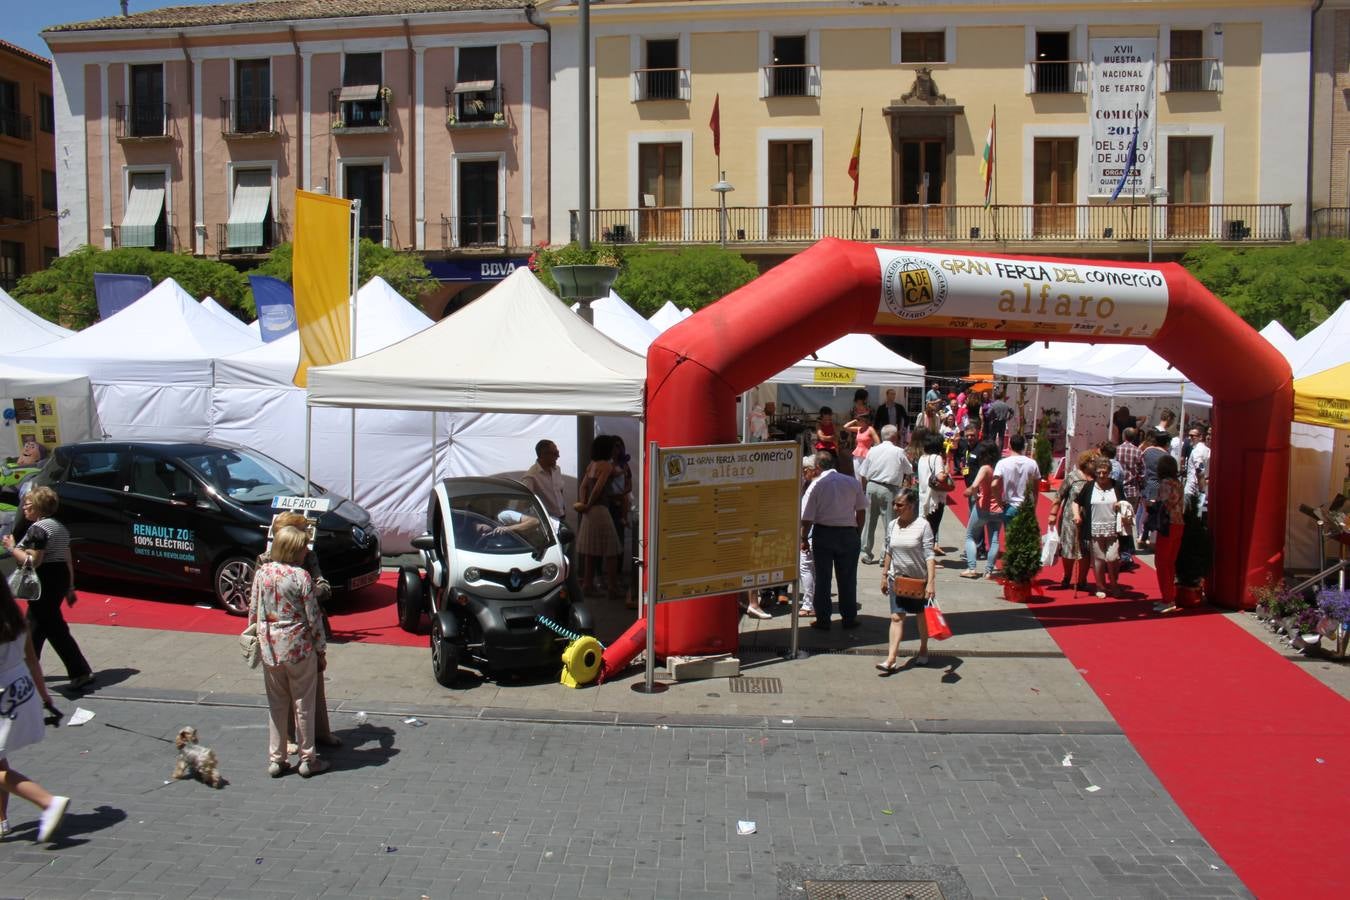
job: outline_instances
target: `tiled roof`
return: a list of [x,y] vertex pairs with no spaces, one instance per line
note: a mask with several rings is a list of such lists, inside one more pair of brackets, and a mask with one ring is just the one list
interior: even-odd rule
[[530,4],[524,0],[254,0],[254,2],[225,3],[212,5],[171,7],[49,27],[44,33],[149,28],[175,28],[336,18],[446,12],[467,12],[483,10],[521,9]]
[[0,50],[5,51],[41,64],[50,67],[52,63],[48,58],[32,52],[10,42],[0,39]]

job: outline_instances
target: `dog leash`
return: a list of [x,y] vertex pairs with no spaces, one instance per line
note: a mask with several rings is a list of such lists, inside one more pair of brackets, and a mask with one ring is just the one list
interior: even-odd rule
[[171,744],[175,742],[169,739],[149,734],[107,722],[102,723],[108,727]]

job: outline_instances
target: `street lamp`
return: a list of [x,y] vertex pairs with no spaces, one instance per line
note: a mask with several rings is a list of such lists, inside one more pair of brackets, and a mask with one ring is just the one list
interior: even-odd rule
[[719,195],[720,215],[720,244],[724,249],[726,245],[728,226],[726,208],[726,196],[728,192],[734,191],[734,187],[726,180],[725,171],[721,171],[721,179],[710,188]]
[[1166,190],[1157,186],[1152,186],[1147,193],[1150,209],[1149,213],[1148,234],[1148,262],[1152,264],[1153,258],[1154,220],[1155,204],[1160,201],[1166,202],[1168,195]]
[[[552,267],[551,273],[558,286],[560,297],[566,300],[575,300],[578,304],[578,313],[587,324],[594,324],[594,315],[591,305],[593,301],[607,296],[619,273],[616,267],[599,265],[564,265]],[[590,446],[594,437],[593,416],[577,416],[577,447],[578,485],[582,482],[589,459]]]

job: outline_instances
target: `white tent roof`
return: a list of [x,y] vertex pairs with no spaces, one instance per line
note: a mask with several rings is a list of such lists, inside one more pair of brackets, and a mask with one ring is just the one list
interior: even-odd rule
[[247,335],[257,341],[261,341],[259,334],[231,313],[213,298],[209,296],[201,301],[201,306],[210,313],[225,326],[241,334]]
[[685,316],[681,309],[668,300],[658,311],[648,318],[648,322],[660,332],[664,331],[683,320]]
[[1350,300],[1343,303],[1333,314],[1298,341],[1289,359],[1296,379],[1323,371],[1346,362],[1350,362]]
[[16,353],[64,339],[76,333],[44,319],[29,310],[0,288],[0,334],[4,334],[3,345],[5,352]]
[[993,361],[993,373],[998,377],[1011,378],[1036,379],[1042,367],[1053,368],[1082,355],[1089,349],[1088,345],[1073,342],[1052,341],[1048,342],[1036,342],[1016,353]]
[[312,405],[410,409],[467,410],[509,412],[641,415],[646,366],[645,359],[619,345],[573,314],[526,269],[521,267],[477,300],[437,324],[386,349],[346,362],[309,370],[309,401]]
[[1273,320],[1259,332],[1273,346],[1289,360],[1297,347],[1298,342],[1278,320]]
[[[608,296],[595,301],[591,304],[594,326],[604,334],[631,351],[645,356],[649,345],[661,332],[611,290]],[[579,303],[572,306],[574,312],[579,311]]]
[[1036,377],[1040,383],[1066,385],[1113,397],[1184,396],[1185,402],[1206,405],[1212,404],[1212,398],[1156,353],[1141,345],[1122,344],[1088,347],[1088,352],[1070,357],[1054,365],[1039,365]]
[[769,383],[809,385],[813,383],[816,367],[842,367],[856,370],[856,383],[862,385],[919,386],[923,384],[925,368],[889,350],[874,337],[867,334],[848,334],[820,348],[813,357],[809,356],[769,379]]
[[[432,324],[432,320],[377,276],[360,288],[357,294],[356,346],[359,354],[374,352],[425,329]],[[218,361],[214,380],[217,386],[262,386],[293,385],[293,378],[299,359],[300,344],[299,333],[293,331],[279,339],[260,345]]]
[[221,327],[217,319],[171,279],[166,279],[137,301],[110,317],[66,338],[2,359],[7,363],[42,371],[87,374],[94,383],[144,383],[158,385],[210,385],[213,360],[256,346],[256,340],[245,334]]
[[[0,365],[0,397],[7,398],[3,402],[9,406],[16,397],[54,397],[59,442],[65,443],[92,439],[97,436],[93,415],[92,390],[88,376],[38,372],[14,366]],[[8,456],[18,453],[17,428],[8,427],[0,439],[0,455]]]

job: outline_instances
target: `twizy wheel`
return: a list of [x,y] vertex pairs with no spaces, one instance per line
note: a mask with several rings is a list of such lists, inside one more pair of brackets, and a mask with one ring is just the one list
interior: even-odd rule
[[425,587],[419,571],[411,567],[400,568],[396,592],[396,606],[398,623],[403,630],[411,633],[417,631],[425,604]]
[[438,683],[445,687],[453,687],[458,677],[459,667],[463,652],[459,645],[445,637],[439,618],[433,618],[430,640],[433,673]]

